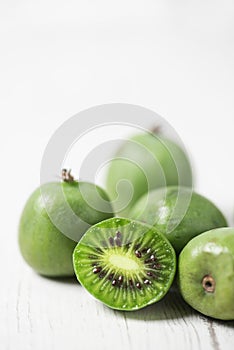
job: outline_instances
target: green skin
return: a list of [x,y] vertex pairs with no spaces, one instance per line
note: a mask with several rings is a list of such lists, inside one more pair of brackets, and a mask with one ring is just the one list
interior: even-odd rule
[[[163,298],[168,291],[173,281],[176,269],[176,256],[173,248],[167,239],[154,228],[136,221],[122,218],[112,218],[99,223],[93,226],[86,232],[77,245],[73,254],[73,259],[74,269],[78,280],[89,293],[109,307],[114,309],[130,311],[139,309],[156,302]],[[158,264],[155,268],[152,262],[146,261],[153,253]],[[121,243],[115,243],[115,237],[118,233],[121,237]],[[141,256],[136,256],[136,249],[141,252]],[[136,287],[138,282],[141,284],[140,289]],[[147,251],[150,247],[150,253],[144,252],[143,248]],[[155,274],[150,276],[146,274],[148,272]],[[111,236],[113,242],[109,241]],[[118,281],[122,279],[121,283]]]
[[[118,216],[128,216],[129,210],[132,206],[142,195],[150,190],[161,187],[172,185],[192,186],[192,172],[188,157],[178,145],[171,141],[155,134],[149,133],[142,133],[132,137],[128,142],[127,140],[119,150],[110,164],[106,180],[106,187],[112,201],[115,201],[114,205],[114,209]],[[130,183],[132,186],[132,194],[131,192]],[[180,172],[178,175],[178,168]]]
[[[53,277],[57,277],[74,276],[74,271],[72,261],[72,253],[77,243],[87,229],[93,224],[113,216],[110,202],[105,192],[100,188],[90,183],[72,181],[72,182],[51,183],[45,184],[40,187],[31,195],[26,204],[22,213],[19,226],[19,244],[22,255],[27,263],[36,271],[42,275]],[[83,220],[75,224],[66,218],[66,202],[76,215]],[[86,198],[90,199],[96,203],[96,208],[100,209],[99,212],[88,205],[86,200],[82,196],[80,190],[80,185],[87,196]],[[72,232],[74,240],[69,238],[57,228],[63,226],[63,232]],[[98,204],[99,194],[106,202],[105,208]],[[53,214],[53,223],[48,214],[48,208],[50,214]],[[64,197],[61,199],[60,190],[63,189]],[[44,198],[46,198],[46,208]]]
[[[171,243],[178,254],[189,241],[194,237],[210,229],[227,226],[227,222],[225,218],[218,208],[210,201],[204,197],[194,192],[193,192],[190,200],[191,189],[183,187],[180,187],[180,198],[181,204],[177,205],[178,187],[174,186],[170,187],[151,191],[149,193],[142,196],[129,213],[129,217],[135,219],[145,222],[155,227],[166,236]],[[183,203],[188,200],[188,208],[180,213],[180,206],[185,204]],[[171,223],[173,225],[172,230],[170,227]],[[173,211],[177,208],[177,212]]]
[[220,228],[206,232],[191,240],[184,248],[179,256],[178,269],[178,282],[181,293],[184,299],[191,307],[205,315],[222,320],[234,320],[234,228]]

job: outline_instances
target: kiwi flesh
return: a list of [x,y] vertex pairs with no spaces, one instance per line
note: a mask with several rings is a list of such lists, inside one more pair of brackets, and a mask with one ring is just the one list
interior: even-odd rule
[[73,263],[75,272],[78,280],[85,289],[97,299],[113,309],[124,310],[128,311],[140,309],[148,305],[159,301],[168,291],[173,281],[176,269],[176,257],[175,252],[169,241],[159,232],[155,228],[136,221],[123,218],[113,218],[101,222],[93,226],[86,232],[77,245],[73,254]]
[[178,264],[178,284],[182,295],[185,301],[192,307],[204,315],[223,320],[234,320],[234,232],[234,228],[218,228],[206,232],[192,239],[184,248],[180,254]]

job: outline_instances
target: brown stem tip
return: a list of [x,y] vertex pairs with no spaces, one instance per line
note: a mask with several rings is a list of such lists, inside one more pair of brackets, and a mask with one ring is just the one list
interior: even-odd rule
[[210,275],[205,275],[202,280],[202,285],[204,290],[209,293],[214,293],[215,289],[215,282],[214,278]]
[[150,130],[151,133],[157,135],[161,134],[162,129],[161,125],[154,125]]
[[74,180],[74,178],[71,174],[71,168],[70,170],[64,169],[62,169],[62,172],[61,177],[64,182],[73,182]]

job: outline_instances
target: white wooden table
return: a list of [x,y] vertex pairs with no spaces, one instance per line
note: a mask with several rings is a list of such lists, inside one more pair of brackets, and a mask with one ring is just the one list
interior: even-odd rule
[[[1,163],[0,260],[1,275],[0,298],[0,350],[89,350],[168,350],[172,349],[199,350],[234,350],[234,322],[220,322],[202,316],[187,306],[176,293],[169,293],[160,303],[137,312],[128,313],[111,310],[91,298],[75,280],[61,281],[43,278],[34,273],[23,261],[19,253],[17,242],[17,228],[21,210],[30,193],[39,185],[40,163],[43,152],[52,134],[65,120],[83,109],[99,104],[114,102],[123,102],[141,105],[151,109],[165,117],[177,131],[191,153],[195,169],[197,190],[214,201],[229,219],[229,223],[233,225],[234,207],[233,181],[234,177],[233,148],[233,109],[234,73],[233,58],[234,2],[229,0],[143,0],[96,1],[62,0],[0,0],[0,115],[1,119],[0,136]],[[77,154],[70,165],[76,174],[79,168]]]
[[91,349],[102,350],[117,349],[130,350],[139,349],[151,350],[155,349],[166,350],[174,349],[209,350],[233,350],[234,342],[234,321],[223,322],[208,318],[194,311],[184,303],[179,294],[173,289],[160,302],[141,310],[134,312],[123,312],[112,310],[95,300],[77,283],[76,279],[56,280],[48,279],[38,275],[25,265],[13,244],[13,249],[6,249],[5,253],[11,263],[11,268],[6,270],[2,277],[0,297],[1,343],[0,348],[4,350],[36,350]]

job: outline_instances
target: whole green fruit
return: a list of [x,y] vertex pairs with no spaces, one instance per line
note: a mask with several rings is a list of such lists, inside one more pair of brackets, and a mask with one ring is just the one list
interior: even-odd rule
[[[22,255],[29,265],[40,274],[53,277],[66,276],[70,276],[74,275],[74,271],[72,261],[72,253],[77,243],[87,229],[92,225],[98,222],[113,216],[110,202],[105,192],[100,188],[91,183],[72,181],[48,183],[41,186],[31,195],[26,204],[22,213],[19,226],[19,244]],[[69,217],[67,206],[72,210],[73,216]],[[100,197],[105,201],[100,203]],[[66,234],[73,238],[68,238]],[[88,203],[92,203],[93,207]]]
[[194,192],[189,188],[172,186],[151,191],[147,194],[143,195],[134,206],[130,212],[128,217],[145,222],[155,227],[166,236],[171,243],[178,254],[190,239],[208,230],[215,228],[227,226],[227,221],[219,209],[208,199]]
[[195,309],[205,315],[222,320],[234,320],[234,228],[219,228],[204,233],[192,239],[184,248],[180,254],[178,265],[178,282],[181,294],[186,302]]
[[177,185],[192,186],[192,172],[189,160],[182,148],[172,141],[163,137],[149,132],[145,132],[134,136],[124,143],[110,163],[106,180],[106,187],[112,201],[114,201],[113,205],[116,213],[120,216],[127,216],[130,208],[142,195],[150,190],[161,187],[172,185]]

